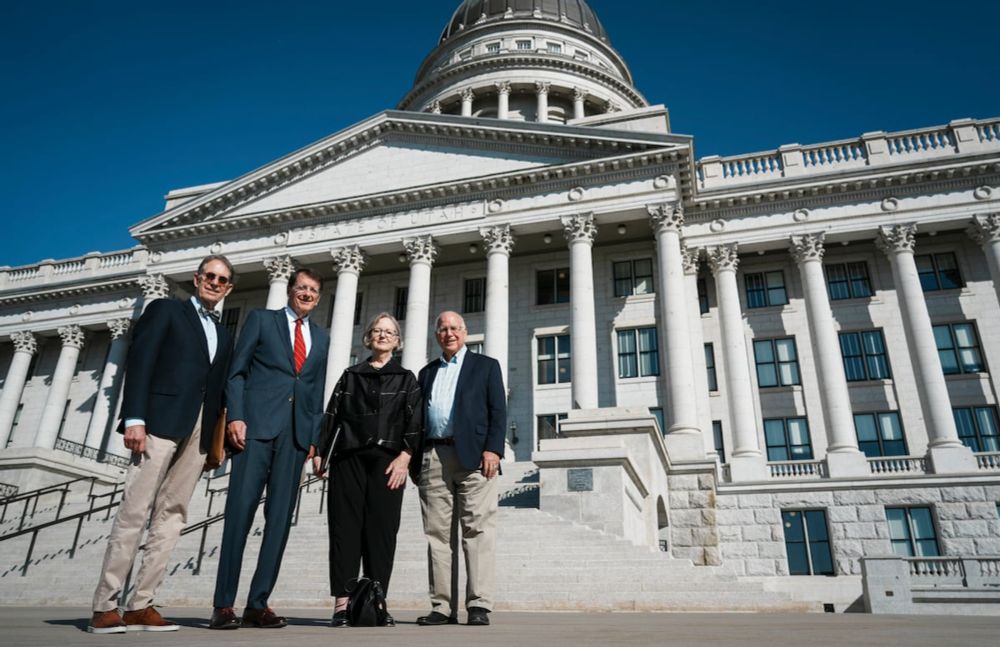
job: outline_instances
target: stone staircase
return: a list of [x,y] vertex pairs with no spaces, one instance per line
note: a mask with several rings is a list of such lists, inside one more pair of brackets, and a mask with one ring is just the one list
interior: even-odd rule
[[[698,566],[537,510],[537,472],[531,463],[504,464],[498,525],[497,602],[498,609],[544,610],[777,611],[817,611],[816,606],[796,600],[787,594],[767,591],[760,582],[741,581],[722,567]],[[77,524],[64,524],[39,534],[28,576],[20,577],[29,536],[0,543],[0,605],[89,605],[111,524],[102,517],[84,523],[74,560],[67,557]],[[297,526],[293,526],[272,603],[276,608],[333,607],[329,596],[326,513],[320,510],[322,491],[315,485],[302,495]],[[193,575],[202,536],[197,531],[180,538],[157,602],[166,606],[205,607],[209,613],[223,525],[217,523],[208,528],[201,574]],[[390,608],[424,609],[428,607],[426,552],[416,487],[407,484],[393,578],[389,595]],[[240,595],[244,596],[257,558],[262,526],[261,509],[247,546]],[[190,521],[204,519],[209,501],[201,484],[192,502]],[[221,512],[221,502],[217,496],[212,512]]]

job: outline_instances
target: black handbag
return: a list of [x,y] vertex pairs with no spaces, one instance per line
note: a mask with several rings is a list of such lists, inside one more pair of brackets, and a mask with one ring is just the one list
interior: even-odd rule
[[346,611],[349,626],[386,626],[388,615],[384,593],[380,584],[377,580],[361,577],[352,580],[346,584],[346,588],[349,595]]

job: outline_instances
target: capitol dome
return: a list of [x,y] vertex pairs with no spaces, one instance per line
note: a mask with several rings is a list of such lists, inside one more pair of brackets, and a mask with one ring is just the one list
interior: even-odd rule
[[465,0],[454,12],[442,32],[436,48],[426,58],[417,73],[413,87],[397,106],[401,110],[406,110],[515,120],[564,123],[604,113],[645,107],[649,104],[634,85],[631,72],[611,43],[604,26],[585,0]]

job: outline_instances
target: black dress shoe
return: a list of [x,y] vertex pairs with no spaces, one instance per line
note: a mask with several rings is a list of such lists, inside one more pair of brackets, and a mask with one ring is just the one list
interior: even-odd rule
[[284,628],[287,624],[287,619],[276,615],[271,608],[255,609],[247,607],[244,611],[242,622],[242,626],[246,627],[267,628]]
[[491,624],[488,616],[490,610],[478,607],[470,607],[468,610],[468,617],[467,624],[471,626],[486,626]]
[[237,629],[241,626],[241,621],[236,615],[232,607],[215,608],[210,621],[209,628],[215,630],[224,630]]
[[394,618],[389,614],[387,614],[383,626],[393,627],[397,626],[396,625]]
[[431,612],[431,613],[425,616],[421,616],[417,618],[416,623],[422,626],[436,626],[450,624],[458,624],[457,618],[434,611]]
[[330,625],[335,628],[343,627],[347,627],[351,626],[349,623],[346,610],[340,610],[342,611],[337,611],[333,614]]

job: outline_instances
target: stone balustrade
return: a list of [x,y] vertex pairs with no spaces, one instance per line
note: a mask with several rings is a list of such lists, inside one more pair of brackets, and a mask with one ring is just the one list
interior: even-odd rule
[[865,557],[861,558],[865,608],[870,613],[916,614],[940,612],[941,605],[952,606],[965,603],[963,613],[996,615],[996,610],[971,609],[972,605],[979,606],[986,604],[995,607],[1000,601],[1000,557],[992,556],[965,557],[957,556],[935,557],[909,557],[887,556],[883,557]]
[[982,453],[977,453],[976,456],[977,464],[980,470],[1000,471],[1000,452],[984,452]]
[[813,460],[809,461],[780,461],[768,462],[771,478],[776,479],[792,479],[823,478],[827,478],[827,468],[824,460]]
[[868,458],[868,464],[873,475],[927,474],[926,458],[917,456],[895,456],[893,457],[886,457]]
[[49,282],[55,276],[61,282],[83,279],[100,278],[104,276],[112,276],[132,271],[139,272],[145,268],[148,257],[148,252],[144,248],[138,247],[128,250],[122,250],[106,253],[91,253],[80,257],[57,261],[45,260],[35,264],[10,268],[0,268],[0,291],[38,287]]

